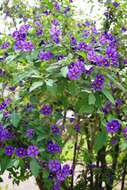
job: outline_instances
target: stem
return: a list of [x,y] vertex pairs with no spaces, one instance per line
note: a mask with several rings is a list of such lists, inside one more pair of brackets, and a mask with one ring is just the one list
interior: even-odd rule
[[74,186],[74,176],[75,172],[76,160],[77,151],[78,139],[78,134],[77,132],[76,137],[75,141],[76,139],[74,147],[73,160],[72,169],[73,171],[72,172],[71,185],[71,190],[73,190]]
[[125,160],[124,170],[123,171],[122,177],[121,190],[124,190],[124,185],[126,173],[127,163]]

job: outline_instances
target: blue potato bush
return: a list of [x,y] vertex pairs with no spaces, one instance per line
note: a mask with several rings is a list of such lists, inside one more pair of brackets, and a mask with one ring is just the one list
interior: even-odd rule
[[[0,38],[0,86],[1,90],[0,95],[0,176],[7,170],[14,183],[18,184],[33,175],[36,179],[37,184],[41,190],[82,190],[86,189],[91,190],[95,189],[100,190],[104,189],[109,190],[114,189],[118,181],[121,180],[121,190],[124,189],[124,183],[126,175],[126,151],[127,145],[126,141],[127,137],[126,116],[127,112],[126,103],[126,66],[127,62],[125,49],[126,37],[126,16],[125,18],[127,3],[122,1],[105,4],[107,7],[105,14],[104,26],[99,30],[96,29],[96,23],[90,20],[82,21],[78,21],[74,19],[74,11],[73,2],[66,0],[58,1],[48,0],[38,1],[34,7],[27,7],[25,3],[13,0],[11,7],[8,0],[3,3],[1,9],[1,13],[13,19],[9,34],[1,33]],[[78,177],[75,170],[79,164],[82,171]],[[122,22],[120,22],[122,16]]]

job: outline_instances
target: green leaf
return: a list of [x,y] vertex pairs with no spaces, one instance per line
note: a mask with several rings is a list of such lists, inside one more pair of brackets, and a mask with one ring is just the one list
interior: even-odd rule
[[11,115],[11,118],[10,119],[12,124],[16,127],[17,127],[21,119],[21,117],[20,113],[16,113],[14,110]]
[[104,88],[103,93],[111,103],[115,104],[115,102],[114,98],[110,92],[109,90],[105,89]]
[[88,98],[89,105],[94,105],[96,101],[96,99],[94,95],[93,94],[89,94],[89,100]]
[[106,131],[102,131],[100,132],[96,135],[94,147],[95,151],[98,152],[106,143],[107,138],[107,134]]
[[0,113],[0,121],[1,121],[3,117],[3,113],[1,111]]
[[64,66],[61,70],[61,75],[65,78],[66,78],[68,70],[68,69],[67,65],[65,68]]
[[37,177],[39,173],[41,168],[39,164],[36,159],[32,159],[30,162],[30,168],[33,175],[33,176]]
[[47,86],[48,86],[52,87],[54,82],[52,79],[48,79],[50,80],[45,81]]
[[39,82],[34,82],[31,87],[30,86],[29,92],[31,92],[36,89],[42,86],[43,85],[43,81],[37,81]]

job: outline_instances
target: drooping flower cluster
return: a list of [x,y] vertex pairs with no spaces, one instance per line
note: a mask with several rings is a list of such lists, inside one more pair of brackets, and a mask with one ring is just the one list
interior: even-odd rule
[[118,120],[112,119],[114,120],[112,120],[108,122],[107,121],[106,128],[109,133],[113,133],[117,132],[120,128],[121,126]]
[[31,41],[26,41],[27,36],[29,28],[30,28],[30,25],[24,24],[26,25],[22,25],[19,30],[14,31],[12,35],[12,36],[15,40],[14,50],[15,48],[15,50],[28,51],[32,51],[34,48],[34,46]]
[[95,79],[92,83],[92,88],[96,91],[102,91],[104,86],[105,77],[101,74],[97,74]]

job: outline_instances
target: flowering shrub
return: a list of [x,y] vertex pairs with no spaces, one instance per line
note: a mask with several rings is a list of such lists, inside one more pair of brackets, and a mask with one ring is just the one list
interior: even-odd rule
[[[112,189],[116,181],[120,179],[121,173],[125,164],[124,172],[122,176],[122,185],[124,189],[124,183],[126,168],[126,141],[127,137],[126,116],[126,73],[126,59],[124,59],[125,54],[121,49],[122,40],[115,33],[115,25],[111,31],[109,26],[108,30],[98,31],[93,21],[79,22],[73,19],[73,6],[72,1],[45,1],[39,1],[37,7],[28,10],[23,3],[13,5],[6,14],[13,18],[20,18],[20,23],[9,35],[1,34],[0,65],[1,65],[0,74],[1,89],[0,110],[0,172],[1,176],[7,169],[14,182],[18,184],[32,175],[36,177],[37,184],[41,190],[85,189],[102,189],[104,184],[107,190]],[[119,3],[115,2],[108,7],[110,13],[114,11],[114,15],[120,12],[115,7],[120,7]],[[75,169],[78,164],[85,167],[78,177],[75,181]],[[7,8],[8,4],[4,3],[3,8]],[[18,15],[21,9],[24,15]]]

